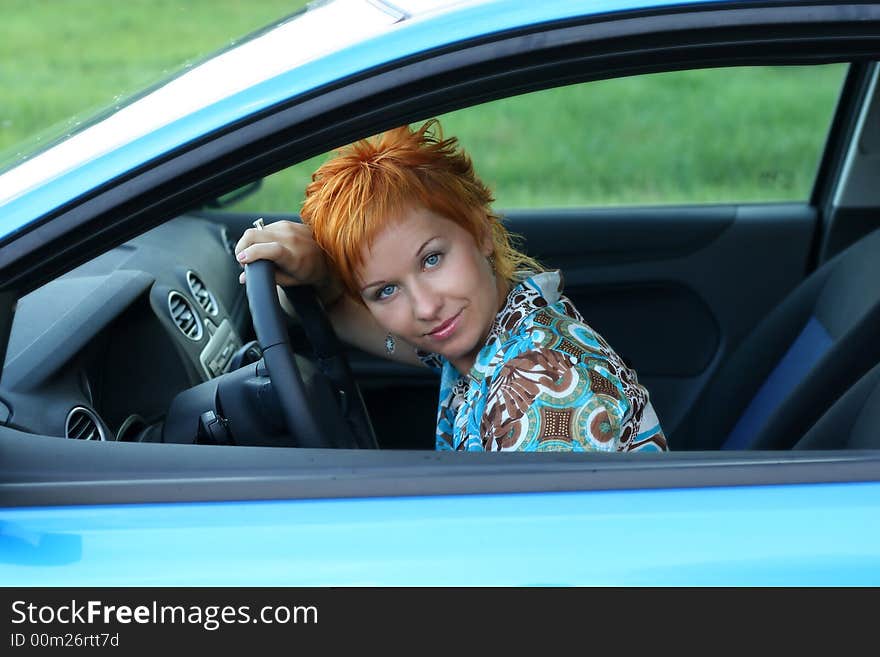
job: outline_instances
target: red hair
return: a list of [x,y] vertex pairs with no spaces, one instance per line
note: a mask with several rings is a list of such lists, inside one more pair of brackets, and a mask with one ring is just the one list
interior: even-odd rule
[[371,245],[375,237],[392,221],[413,205],[419,205],[453,221],[468,231],[479,245],[488,227],[493,237],[496,273],[510,279],[517,265],[540,268],[538,264],[510,247],[510,236],[490,207],[494,199],[490,189],[476,176],[470,157],[460,149],[456,138],[443,139],[438,120],[432,119],[415,130],[402,126],[344,147],[313,174],[301,211],[303,222],[311,226],[315,240],[328,256],[348,293],[356,299],[361,299],[355,270],[363,265],[363,247]]

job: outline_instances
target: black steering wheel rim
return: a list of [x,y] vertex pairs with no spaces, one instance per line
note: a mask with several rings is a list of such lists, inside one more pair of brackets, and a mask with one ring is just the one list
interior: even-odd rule
[[245,265],[246,290],[255,331],[271,381],[277,395],[286,426],[301,447],[338,447],[340,440],[347,447],[378,448],[378,444],[360,391],[351,371],[344,348],[335,333],[312,286],[298,286],[284,289],[317,356],[319,367],[337,389],[342,413],[350,430],[351,437],[329,436],[310,398],[291,347],[284,313],[278,301],[275,279],[275,266],[271,261],[261,260]]

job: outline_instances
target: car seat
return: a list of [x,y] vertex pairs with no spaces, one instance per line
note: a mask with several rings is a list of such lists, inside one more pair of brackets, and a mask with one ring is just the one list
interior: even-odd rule
[[871,370],[864,376],[833,405],[807,433],[794,445],[794,449],[880,449],[880,364]]
[[880,359],[880,230],[875,230],[822,265],[793,290],[724,361],[685,417],[669,438],[671,449],[790,449],[838,398]]

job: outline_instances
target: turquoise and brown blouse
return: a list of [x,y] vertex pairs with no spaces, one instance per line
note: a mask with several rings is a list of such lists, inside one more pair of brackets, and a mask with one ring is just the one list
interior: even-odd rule
[[636,375],[597,332],[588,326],[570,301],[562,293],[562,281],[558,270],[525,276],[510,292],[505,305],[497,315],[486,341],[469,373],[461,375],[448,360],[436,354],[419,353],[424,363],[440,372],[441,380],[436,439],[437,450],[492,451],[665,451],[668,446],[646,389],[638,383]]

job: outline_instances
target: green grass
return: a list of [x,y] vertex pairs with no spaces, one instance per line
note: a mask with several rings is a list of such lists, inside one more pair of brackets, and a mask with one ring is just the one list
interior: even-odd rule
[[[677,72],[586,83],[511,98],[440,116],[445,133],[456,136],[473,158],[478,172],[496,193],[497,208],[786,201],[808,198],[845,71],[845,65],[814,67],[731,68]],[[303,190],[314,168],[327,158],[325,154],[266,179],[263,191],[240,205],[244,210],[290,212],[299,209]]]
[[[810,67],[741,68],[678,72],[595,82],[521,96],[455,112],[440,117],[447,135],[456,135],[474,159],[478,171],[496,192],[498,208],[625,204],[770,201],[804,199],[809,193],[845,70],[843,65]],[[53,124],[55,133],[71,125],[68,116],[80,119],[166,76],[181,66],[230,43],[235,38],[299,9],[305,2],[273,0],[126,0],[2,0],[4,38],[0,42],[0,152]],[[241,202],[239,209],[256,212],[297,212],[311,172],[327,156],[321,156],[269,177],[260,193]]]
[[584,84],[497,103],[480,117],[471,111],[454,112],[445,122],[450,134],[458,134],[474,155],[476,167],[497,190],[498,200],[509,206],[540,204],[544,199],[555,199],[558,204],[699,202],[803,199],[808,196],[843,76],[842,66],[814,69],[746,68],[678,72]]
[[230,44],[233,40],[297,11],[306,4],[303,0],[0,0],[3,37],[0,41],[0,152],[8,158],[16,156],[10,149],[34,135],[63,133],[65,128],[166,77],[184,65]]

